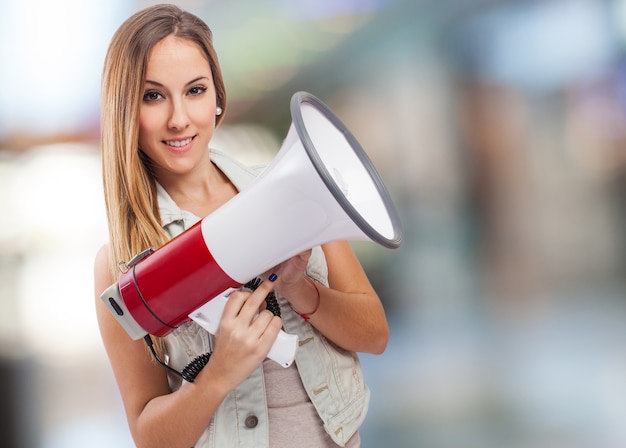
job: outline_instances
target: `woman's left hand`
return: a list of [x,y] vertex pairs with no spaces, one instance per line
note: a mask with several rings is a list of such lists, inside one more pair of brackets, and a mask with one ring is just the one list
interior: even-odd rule
[[312,250],[310,249],[296,255],[285,261],[266,273],[263,277],[265,279],[273,273],[278,275],[278,280],[275,282],[274,289],[282,295],[288,297],[290,289],[294,288],[304,275]]

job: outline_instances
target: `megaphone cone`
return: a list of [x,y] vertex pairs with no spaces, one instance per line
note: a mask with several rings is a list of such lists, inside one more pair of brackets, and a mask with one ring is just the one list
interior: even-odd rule
[[240,286],[296,254],[315,246],[337,240],[370,240],[389,248],[397,248],[402,242],[402,233],[399,218],[389,194],[374,166],[358,142],[332,111],[317,98],[305,91],[293,95],[290,106],[292,123],[281,149],[265,171],[247,188],[214,212],[157,250],[144,253],[131,263],[116,284],[107,289],[101,297],[130,335],[136,340],[148,334],[164,336],[188,319],[189,314],[228,288]]

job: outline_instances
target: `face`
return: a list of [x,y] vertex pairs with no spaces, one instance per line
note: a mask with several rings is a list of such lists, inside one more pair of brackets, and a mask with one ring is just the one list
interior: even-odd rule
[[216,97],[210,65],[197,44],[189,40],[168,36],[157,44],[150,53],[139,116],[139,146],[152,161],[158,177],[173,174],[187,174],[208,160],[208,145],[215,129],[216,107]]

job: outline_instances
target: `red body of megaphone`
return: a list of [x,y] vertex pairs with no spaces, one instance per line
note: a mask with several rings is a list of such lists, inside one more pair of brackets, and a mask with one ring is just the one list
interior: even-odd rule
[[402,233],[397,212],[386,188],[375,168],[357,141],[338,118],[317,98],[305,92],[297,92],[291,99],[292,125],[278,154],[266,169],[251,185],[221,207],[155,251],[147,250],[128,262],[117,283],[111,285],[100,297],[134,340],[147,335],[164,336],[189,319],[189,314],[227,289],[240,286],[291,257],[314,246],[337,240],[371,240],[389,248],[398,248],[402,240]]

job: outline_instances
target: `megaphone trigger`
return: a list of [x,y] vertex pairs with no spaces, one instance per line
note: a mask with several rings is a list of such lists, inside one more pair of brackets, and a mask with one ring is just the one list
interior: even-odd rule
[[188,315],[194,321],[214,336],[217,331],[229,295],[237,289],[231,288],[228,289]]

